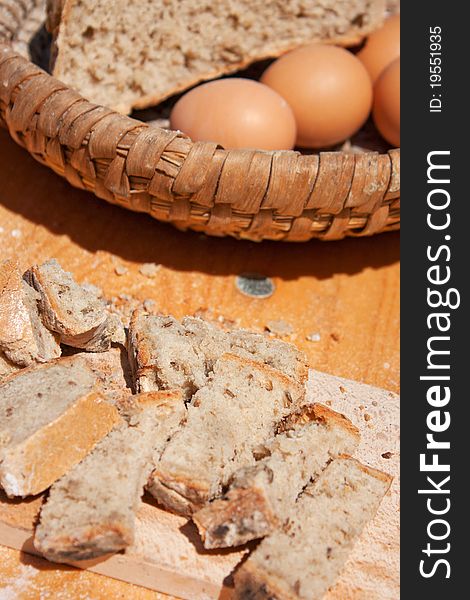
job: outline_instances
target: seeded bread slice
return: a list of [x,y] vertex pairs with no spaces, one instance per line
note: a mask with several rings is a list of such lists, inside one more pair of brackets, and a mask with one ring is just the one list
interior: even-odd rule
[[190,515],[210,500],[218,496],[235,471],[242,467],[254,464],[256,449],[274,434],[279,422],[300,407],[304,399],[304,388],[271,367],[233,355],[224,355],[216,364],[206,386],[198,390],[187,407],[188,412],[186,424],[171,439],[149,480],[148,489],[164,506],[184,515]]
[[356,540],[369,520],[373,518],[391,482],[391,477],[379,471],[370,468],[349,457],[337,458],[322,472],[317,481],[307,488],[292,509],[291,517],[286,524],[263,540],[236,573],[234,598],[238,600],[321,600],[328,589],[338,577]]
[[80,358],[70,357],[21,371],[9,377],[0,387],[0,484],[9,497],[34,495],[43,491],[86,455],[102,437],[106,435],[119,419],[118,410],[95,391],[95,374]]
[[190,398],[194,392],[205,384],[206,378],[205,362],[203,354],[198,352],[189,338],[185,334],[185,330],[179,321],[170,316],[158,316],[150,315],[138,310],[133,313],[129,327],[128,340],[128,354],[134,378],[135,387],[138,392],[151,391],[162,389],[181,389],[186,398]]
[[53,69],[54,75],[78,90],[93,102],[106,105],[123,112],[152,105],[198,82],[236,71],[258,60],[278,56],[297,46],[317,41],[322,41],[346,45],[356,43],[382,23],[385,7],[385,0],[261,0],[155,0],[146,3],[135,0],[114,0],[111,12],[108,0],[54,0],[50,5],[49,27],[55,32],[56,59]]
[[208,375],[212,372],[215,363],[225,352],[256,360],[278,369],[302,384],[306,381],[308,370],[305,356],[292,345],[278,340],[272,340],[262,335],[243,330],[227,332],[201,319],[189,317],[183,319],[181,323],[170,316],[159,316],[149,315],[141,311],[136,311],[131,320],[128,341],[129,360],[133,369],[136,391],[146,391],[177,388],[184,391],[186,398],[190,398],[196,390],[205,385]]
[[37,305],[39,295],[28,285],[23,281],[17,262],[13,260],[7,260],[0,265],[0,351],[8,362],[21,367],[29,366],[37,362],[44,362],[59,357],[61,353],[58,336],[47,329],[43,324],[39,316]]
[[306,356],[292,344],[244,329],[236,329],[226,332],[217,326],[197,317],[186,317],[181,321],[187,335],[192,339],[195,346],[205,357],[207,370],[211,371],[215,363],[224,352],[232,353],[250,359],[257,360],[279,370],[286,375],[302,384],[306,381],[308,374],[308,366]]
[[184,418],[186,412],[181,394],[177,392],[155,392],[130,398],[123,411],[128,419],[108,434],[86,458],[52,486],[47,502],[42,508],[40,522],[36,530],[34,542],[36,548],[51,561],[64,562],[94,558],[124,549],[134,541],[135,514],[141,502],[144,486],[155,460],[159,457],[170,436]]
[[29,284],[36,289],[40,296],[39,303],[40,311],[43,322],[49,329],[60,335],[61,343],[89,351],[104,351],[110,348],[112,342],[124,343],[125,339],[123,326],[118,316],[107,312],[104,302],[92,293],[76,283],[71,274],[63,270],[54,258],[39,266],[33,266],[26,272],[25,277]]
[[310,480],[316,479],[332,460],[342,454],[351,454],[356,450],[359,440],[359,432],[346,417],[319,404],[308,405],[283,423],[283,431],[259,448],[258,453],[262,456],[254,466],[243,468],[235,473],[228,490],[220,499],[215,500],[193,515],[193,519],[198,528],[206,548],[217,548],[239,545],[266,535],[276,527],[287,521],[297,498]]
[[131,393],[129,368],[127,362],[125,351],[118,347],[114,347],[105,352],[79,352],[68,358],[73,361],[78,361],[82,363],[86,369],[91,371],[93,375],[95,389],[106,396],[107,400],[112,403],[116,403]]

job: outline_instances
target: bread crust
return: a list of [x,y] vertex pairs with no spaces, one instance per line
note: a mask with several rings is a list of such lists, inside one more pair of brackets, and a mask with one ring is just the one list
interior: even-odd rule
[[384,494],[385,495],[389,489],[393,481],[393,476],[383,471],[374,468],[361,462],[357,459],[348,455],[342,455],[338,458],[343,458],[355,463],[357,467],[365,473],[379,480],[384,482],[387,486]]
[[323,404],[319,403],[314,403],[303,406],[296,412],[283,421],[278,429],[278,433],[289,430],[299,423],[306,423],[315,421],[324,423],[329,426],[338,426],[347,431],[358,440],[360,439],[360,430],[343,414],[334,410]]
[[224,548],[241,545],[254,538],[260,538],[268,535],[279,522],[270,504],[262,490],[254,488],[237,488],[231,489],[226,502],[223,498],[205,506],[193,515],[192,518],[198,529],[206,549]]
[[0,482],[7,495],[11,497],[35,495],[46,489],[89,453],[93,448],[120,420],[117,410],[100,395],[94,391],[80,398],[56,419],[37,431],[21,443],[5,449],[1,456],[0,469]]
[[203,507],[210,497],[210,493],[209,486],[204,482],[198,481],[194,479],[189,479],[185,476],[174,473],[169,473],[158,469],[158,467],[152,472],[147,485],[147,490],[163,505],[173,511],[184,516],[190,516],[196,511]]
[[[95,525],[81,530],[73,536],[66,535],[50,539],[46,537],[43,539],[35,538],[34,544],[36,549],[48,560],[58,563],[65,563],[73,561],[89,560],[120,551],[132,544],[134,536],[132,529],[119,522],[99,526]],[[80,539],[80,545],[77,547],[77,539]]]
[[161,505],[166,509],[185,517],[190,518],[195,510],[199,509],[199,505],[196,505],[188,500],[183,494],[171,488],[171,483],[170,485],[159,476],[156,474],[152,474],[149,479],[146,488],[157,501]]

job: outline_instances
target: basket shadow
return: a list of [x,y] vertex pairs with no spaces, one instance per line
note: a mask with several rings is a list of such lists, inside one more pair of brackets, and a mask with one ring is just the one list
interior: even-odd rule
[[338,242],[322,242],[315,240],[305,243],[254,242],[240,241],[230,238],[215,238],[192,232],[180,232],[170,225],[158,222],[147,215],[135,213],[107,203],[86,192],[71,187],[68,182],[38,163],[11,139],[6,131],[0,130],[0,179],[2,183],[0,201],[7,209],[24,217],[29,221],[44,227],[54,235],[67,235],[74,243],[91,252],[103,250],[130,261],[159,263],[177,271],[196,271],[220,275],[229,275],[249,271],[290,280],[305,275],[312,275],[321,280],[338,273],[355,274],[367,268],[378,268],[397,262],[399,258],[399,232],[394,232],[368,238],[356,239],[349,238]]

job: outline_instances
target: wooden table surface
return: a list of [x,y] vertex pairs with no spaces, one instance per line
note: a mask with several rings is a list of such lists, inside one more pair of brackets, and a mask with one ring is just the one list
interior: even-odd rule
[[[308,356],[311,366],[316,369],[397,391],[399,387],[399,233],[390,233],[370,238],[296,244],[266,242],[259,244],[207,237],[196,233],[182,233],[149,217],[109,205],[87,193],[71,188],[69,184],[35,161],[0,129],[0,259],[18,255],[23,267],[54,257],[81,282],[88,282],[100,287],[108,298],[121,296],[122,302],[151,301],[152,309],[173,313],[177,317],[198,312],[212,319],[235,321],[237,325],[263,330],[270,321],[282,321],[293,329],[284,339],[297,344]],[[55,565],[0,546],[0,600],[20,599],[99,600],[124,598],[128,600],[153,600],[164,597],[157,593],[90,573]],[[277,289],[268,299],[254,299],[241,295],[235,285],[235,277],[242,272],[255,272],[273,278]],[[152,278],[140,272],[143,262],[160,265]]]

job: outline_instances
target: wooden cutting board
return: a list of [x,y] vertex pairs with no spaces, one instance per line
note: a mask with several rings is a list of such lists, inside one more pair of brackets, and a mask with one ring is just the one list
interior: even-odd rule
[[[201,311],[210,318],[233,320],[235,325],[261,331],[270,320],[283,320],[292,326],[292,333],[283,337],[305,352],[311,365],[317,369],[396,391],[399,387],[399,232],[360,239],[348,239],[334,243],[312,242],[304,244],[252,243],[228,239],[213,239],[193,233],[181,233],[148,217],[110,205],[85,192],[70,187],[67,182],[36,162],[10,139],[7,132],[0,130],[0,255],[1,259],[17,256],[24,267],[54,257],[82,283],[87,282],[100,287],[107,298],[124,294],[141,301],[153,301],[155,310],[174,313],[177,317]],[[0,545],[0,600],[169,600],[164,594],[91,572],[53,564],[28,554]],[[398,599],[397,550],[398,528],[392,524],[383,537],[396,547],[391,553],[386,552],[362,571],[385,581],[391,576],[393,594],[377,592],[380,586],[364,583],[366,591],[344,596],[340,600]],[[272,277],[277,289],[270,298],[259,299],[242,296],[234,285],[236,274],[253,271]],[[141,273],[141,264],[153,261],[159,265],[158,273],[150,278]],[[383,461],[378,454],[379,466],[387,470],[394,458]],[[355,421],[363,423],[362,413],[351,412]],[[186,570],[181,562],[177,571]],[[123,266],[126,274],[117,274]]]
[[[363,437],[356,456],[367,464],[391,473],[394,477],[393,485],[383,502],[374,521],[369,524],[355,548],[338,583],[328,594],[328,600],[395,599],[399,597],[399,481],[399,400],[395,393],[311,370],[308,386],[308,395],[311,400],[325,403],[345,414],[360,428]],[[196,528],[185,519],[162,510],[152,502],[152,498],[146,498],[138,517],[135,544],[125,552],[113,555],[102,559],[71,564],[105,575],[189,600],[229,599],[230,595],[231,573],[249,549],[221,552],[203,550]],[[0,501],[0,544],[29,553],[35,553],[32,541],[32,532],[42,501],[42,497],[24,502],[8,500],[3,496]]]

